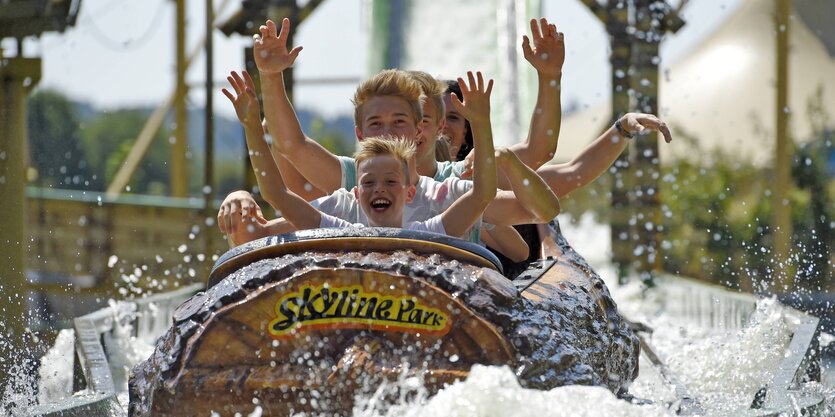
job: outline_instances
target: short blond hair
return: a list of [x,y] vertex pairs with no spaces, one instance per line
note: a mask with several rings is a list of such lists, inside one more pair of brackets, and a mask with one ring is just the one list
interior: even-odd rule
[[429,74],[422,71],[413,70],[406,72],[411,76],[419,83],[424,94],[427,100],[431,101],[435,106],[436,110],[435,119],[438,124],[445,116],[445,110],[444,97],[447,88],[446,83],[438,80]]
[[423,91],[419,82],[405,71],[394,69],[389,69],[382,71],[359,85],[352,100],[355,108],[354,112],[355,124],[358,128],[362,126],[362,111],[363,107],[371,98],[381,96],[392,96],[404,99],[411,106],[416,127],[422,119],[422,108],[425,98]]
[[379,137],[365,138],[359,142],[359,146],[354,156],[358,174],[359,172],[361,163],[376,156],[391,156],[403,163],[405,172],[406,184],[410,184],[409,161],[416,155],[416,146],[413,141],[402,138]]

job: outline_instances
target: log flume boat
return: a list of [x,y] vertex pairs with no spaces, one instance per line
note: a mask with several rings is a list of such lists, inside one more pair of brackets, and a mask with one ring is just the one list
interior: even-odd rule
[[467,376],[473,364],[510,366],[523,386],[540,389],[572,384],[599,385],[619,393],[637,376],[639,342],[620,315],[602,280],[562,237],[557,223],[536,226],[540,259],[526,263],[526,268],[512,280],[503,275],[500,261],[485,248],[461,240],[435,234],[384,228],[348,229],[319,229],[265,238],[232,249],[218,260],[208,280],[208,288],[189,299],[175,311],[172,327],[159,340],[151,357],[134,368],[129,384],[131,416],[198,415],[248,413],[261,406],[262,415],[287,415],[300,412],[333,415],[350,413],[357,394],[372,392],[380,383],[406,374],[420,376],[431,393]]

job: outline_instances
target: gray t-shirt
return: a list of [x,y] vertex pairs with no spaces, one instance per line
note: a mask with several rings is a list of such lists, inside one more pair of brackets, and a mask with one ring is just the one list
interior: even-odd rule
[[[404,224],[402,228],[405,229],[431,232],[446,235],[446,233],[441,216],[435,216],[425,221],[417,222],[411,222]],[[356,227],[367,227],[367,225],[360,223],[352,223],[325,213],[321,213],[320,228]]]
[[[454,202],[472,188],[472,182],[452,177],[442,182],[421,175],[416,186],[415,198],[404,206],[403,223],[418,222],[425,221],[433,217],[438,216]],[[367,218],[360,208],[352,191],[342,188],[329,195],[315,200],[310,203],[322,212],[353,223],[368,224]],[[480,232],[481,222],[479,219],[474,226],[467,239],[476,243],[480,243]]]

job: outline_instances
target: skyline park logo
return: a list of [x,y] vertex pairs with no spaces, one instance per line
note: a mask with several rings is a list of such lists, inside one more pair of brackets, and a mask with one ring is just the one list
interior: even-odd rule
[[441,310],[428,306],[411,294],[399,296],[386,295],[367,291],[360,285],[333,287],[326,284],[316,285],[305,284],[297,291],[286,294],[276,302],[275,311],[276,317],[269,323],[268,330],[274,338],[288,338],[301,331],[340,329],[368,329],[409,333],[432,333],[442,335],[449,331],[450,321],[447,315]]

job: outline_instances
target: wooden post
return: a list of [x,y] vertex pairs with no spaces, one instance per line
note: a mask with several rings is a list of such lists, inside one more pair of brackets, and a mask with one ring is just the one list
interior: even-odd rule
[[[659,183],[661,175],[658,148],[658,133],[636,136],[633,157],[633,174],[634,186],[631,192],[634,199],[634,243],[635,267],[644,282],[652,286],[654,275],[660,270],[659,237],[659,230],[661,222]],[[634,36],[632,89],[635,93],[637,111],[645,113],[658,114],[658,100],[659,84],[658,69],[660,60],[659,55],[659,47],[663,34],[663,25],[653,24],[665,20],[664,10],[650,8],[655,2],[651,0],[634,0],[636,36]]]
[[185,82],[186,62],[185,35],[185,0],[174,0],[176,5],[176,71],[175,118],[175,141],[172,148],[170,177],[171,195],[175,197],[188,197],[188,170],[186,157],[188,136],[187,131],[187,112],[186,103],[187,87]]
[[0,381],[8,381],[9,367],[23,358],[28,350],[24,349],[21,343],[28,321],[28,313],[26,308],[25,254],[25,194],[27,162],[30,158],[26,153],[27,130],[26,95],[40,80],[41,62],[39,58],[12,57],[0,59],[0,196],[4,197],[0,209],[0,290],[3,314],[0,318],[0,331],[4,335],[0,344],[0,357],[5,358],[0,364]]
[[[205,0],[206,14],[205,26],[206,30],[206,42],[205,46],[206,58],[206,76],[205,91],[206,95],[205,114],[205,143],[204,166],[204,186],[202,190],[204,199],[204,206],[203,215],[204,219],[212,219],[215,215],[213,204],[215,193],[214,186],[214,136],[213,103],[213,83],[214,79],[213,70],[213,45],[214,11],[213,0]],[[208,226],[204,233],[205,253],[211,255],[212,242],[214,234]],[[211,256],[207,256],[207,266],[211,266]],[[207,225],[204,220],[203,226]]]
[[[631,36],[627,31],[629,20],[629,5],[625,0],[610,1],[604,6],[594,0],[581,0],[604,25],[609,35],[612,53],[610,57],[612,93],[611,106],[611,124],[630,110],[631,104],[629,93],[630,83],[630,67],[632,56],[632,43]],[[611,229],[612,262],[616,265],[619,282],[624,283],[632,258],[632,236],[630,232],[629,222],[631,217],[628,181],[629,159],[628,147],[618,158],[612,166],[611,211],[610,219]]]
[[776,66],[776,136],[775,159],[775,179],[772,191],[773,274],[774,278],[773,287],[774,292],[791,292],[793,288],[793,270],[788,263],[791,241],[792,229],[790,207],[788,203],[788,192],[791,186],[791,175],[792,145],[788,130],[789,109],[788,96],[788,62],[790,11],[790,0],[775,0]]
[[[618,157],[613,166],[613,179],[611,191],[611,232],[612,260],[617,269],[619,281],[623,283],[629,271],[633,253],[634,240],[630,224],[632,216],[632,208],[630,202],[630,161],[629,154],[629,147]],[[611,111],[611,124],[631,109],[631,101],[629,93],[630,85],[630,66],[632,58],[632,37],[627,33],[628,19],[628,7],[624,4],[610,4],[607,8],[606,28],[610,36],[611,47],[612,51],[610,59],[612,69],[611,76],[612,90]]]

